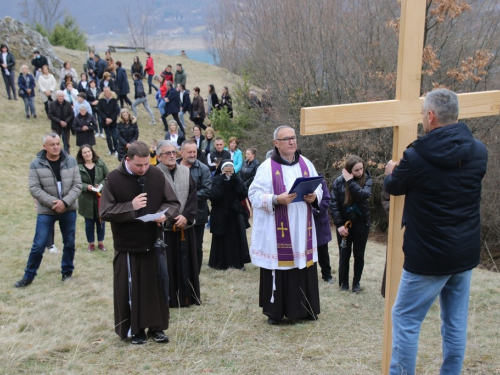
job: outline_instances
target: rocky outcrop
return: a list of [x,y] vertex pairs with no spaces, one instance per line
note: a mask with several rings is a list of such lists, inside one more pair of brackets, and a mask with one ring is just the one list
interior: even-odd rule
[[21,65],[26,64],[32,71],[31,61],[33,57],[32,53],[36,48],[44,56],[48,59],[50,72],[58,78],[64,62],[59,58],[53,50],[48,38],[42,35],[21,22],[8,17],[4,19],[0,19],[0,41],[8,46],[10,51],[15,55],[16,61],[16,75],[19,73]]

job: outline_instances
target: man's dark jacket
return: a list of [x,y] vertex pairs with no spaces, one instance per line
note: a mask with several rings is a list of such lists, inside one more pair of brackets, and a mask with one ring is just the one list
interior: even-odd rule
[[475,139],[465,123],[458,123],[435,129],[416,141],[405,151],[402,159],[391,175],[387,176],[384,182],[385,191],[393,195],[406,195],[402,223],[405,228],[403,251],[405,255],[404,269],[412,273],[430,275],[447,275],[466,271],[478,266],[480,258],[480,207],[482,180],[486,172],[487,160],[487,149],[481,142]]
[[61,103],[57,100],[50,102],[48,109],[48,115],[51,121],[51,129],[58,134],[61,134],[62,128],[59,121],[63,121],[67,123],[67,129],[71,129],[74,117],[74,113],[70,103],[65,100]]
[[168,114],[179,113],[180,109],[180,101],[179,92],[177,92],[173,87],[168,90],[166,94],[166,98],[170,101],[165,103],[165,113]]
[[[211,173],[208,167],[197,159],[194,164],[191,166],[190,171],[191,176],[196,184],[198,204],[196,218],[196,224],[199,225],[204,224],[208,222],[208,209],[207,200],[209,197],[211,189]],[[182,158],[177,159],[177,164],[180,164]]]
[[[118,105],[117,96],[113,91],[109,100],[109,101],[104,97],[104,93],[100,93],[98,101],[98,112],[103,122],[103,125],[111,127],[116,125],[117,118],[120,112],[120,109]],[[108,125],[105,124],[105,118],[111,118],[113,122]]]
[[99,58],[99,59],[96,63],[95,73],[100,81],[103,77],[104,72],[108,65],[107,61],[104,60]]
[[40,55],[39,58],[34,58],[31,60],[31,64],[32,64],[34,68],[33,73],[34,71],[34,75],[36,75],[36,71],[39,69],[40,69],[45,65],[49,66],[48,65],[48,61],[46,57],[42,55]]

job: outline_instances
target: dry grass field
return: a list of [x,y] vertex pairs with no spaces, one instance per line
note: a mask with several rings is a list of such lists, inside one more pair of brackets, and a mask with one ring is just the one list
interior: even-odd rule
[[[33,237],[36,216],[27,185],[29,163],[41,146],[41,137],[50,129],[41,101],[37,100],[38,120],[25,120],[23,101],[7,101],[3,84],[0,85],[0,156],[3,161],[0,170],[0,190],[2,194],[0,209],[0,250],[2,257],[0,264],[0,374],[7,374],[231,374],[381,374],[383,300],[379,292],[386,246],[369,242],[366,253],[366,265],[362,281],[363,293],[340,293],[336,287],[320,281],[321,311],[318,321],[269,326],[258,305],[258,269],[250,265],[244,270],[215,271],[207,267],[211,238],[208,232],[205,237],[205,258],[200,278],[203,305],[171,311],[170,327],[167,332],[172,342],[165,345],[149,342],[143,346],[133,346],[117,337],[113,326],[112,279],[113,250],[109,225],[106,242],[108,252],[87,253],[83,219],[78,217],[74,278],[63,285],[60,276],[60,254],[46,253],[36,279],[30,287],[20,290],[13,287],[14,282],[22,277]],[[500,374],[500,274],[475,269],[472,281],[468,345],[463,374]],[[418,374],[435,374],[439,372],[441,353],[439,325],[439,307],[436,303],[430,311],[422,330],[417,370]],[[232,78],[225,70],[184,59],[190,89],[196,84],[202,88],[202,96],[206,95],[206,85],[213,82],[218,89],[224,84],[231,86]],[[162,139],[162,125],[148,126],[149,118],[141,107],[139,111],[140,139],[148,142],[153,138]],[[61,59],[71,61],[77,69],[84,61],[84,53],[55,48]],[[106,141],[100,137],[97,141],[97,150],[111,170],[118,164],[116,158],[106,156]],[[134,53],[115,53],[114,58],[129,67]],[[157,69],[168,63],[174,65],[181,59],[155,56]],[[330,251],[332,266],[338,262],[336,247],[331,243]],[[60,232],[56,228],[56,246],[62,247]],[[72,137],[73,154],[77,151]]]

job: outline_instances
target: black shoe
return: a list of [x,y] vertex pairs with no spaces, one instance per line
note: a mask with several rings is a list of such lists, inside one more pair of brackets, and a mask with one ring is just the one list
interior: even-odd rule
[[147,338],[146,334],[144,330],[142,330],[137,333],[137,334],[132,336],[131,344],[141,345],[147,342]]
[[149,330],[148,333],[148,337],[152,338],[155,342],[160,343],[168,343],[169,341],[169,339],[163,331],[153,331]]
[[353,286],[352,291],[354,293],[361,292],[362,290],[359,283],[355,283]]
[[28,279],[25,277],[21,278],[23,279],[17,281],[14,285],[17,288],[23,288],[31,284],[33,280],[34,279]]
[[341,291],[348,291],[349,289],[349,284],[345,283],[342,283],[341,287],[340,288]]
[[26,115],[27,119],[30,119],[30,115]]
[[329,277],[331,278],[325,279],[324,278],[324,282],[325,282],[329,284],[334,284],[333,278]]
[[272,319],[273,318],[268,318],[267,323],[267,324],[272,325],[280,325],[281,321]]
[[69,280],[73,279],[72,278],[72,274],[62,274],[62,280],[63,282]]
[[8,100],[12,100],[12,98],[10,97],[8,97]]

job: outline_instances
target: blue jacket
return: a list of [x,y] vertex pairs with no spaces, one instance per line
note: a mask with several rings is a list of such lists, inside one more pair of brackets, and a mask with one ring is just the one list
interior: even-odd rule
[[116,76],[115,83],[116,91],[118,95],[125,95],[129,94],[130,90],[127,74],[124,68],[123,67],[119,67],[116,71]]
[[330,203],[331,199],[326,182],[323,178],[322,183],[323,195],[319,206],[319,210],[312,206],[312,210],[314,218],[316,231],[317,241],[318,246],[325,244],[331,241],[332,238],[330,222],[329,211]]
[[180,109],[180,99],[179,94],[176,90],[176,89],[172,87],[172,88],[168,90],[165,97],[168,98],[169,102],[165,102],[165,113],[170,114],[175,113],[179,113]]
[[[35,97],[35,88],[36,84],[35,79],[32,74],[28,74],[26,77],[24,74],[20,74],[18,78],[19,94],[22,98]],[[26,92],[27,89],[31,89],[31,92],[28,96],[27,90]],[[29,78],[29,86],[27,83],[27,78]]]
[[480,207],[482,180],[486,172],[487,158],[487,148],[479,141],[475,139],[465,123],[458,123],[435,129],[421,138],[413,142],[412,146],[405,151],[399,164],[384,182],[384,189],[392,195],[406,195],[402,223],[405,228],[403,251],[405,255],[404,269],[412,273],[431,275],[445,275],[463,272],[476,267],[480,260]]
[[[236,175],[240,171],[243,165],[243,161],[242,152],[240,149],[237,149],[234,154],[233,156],[234,172]],[[226,150],[230,153],[230,152],[227,146],[223,149]]]

